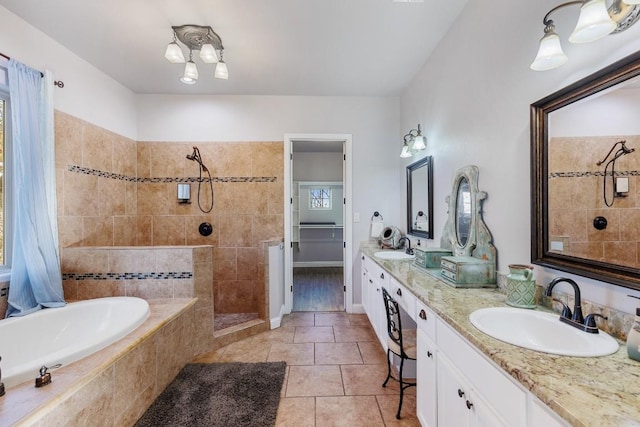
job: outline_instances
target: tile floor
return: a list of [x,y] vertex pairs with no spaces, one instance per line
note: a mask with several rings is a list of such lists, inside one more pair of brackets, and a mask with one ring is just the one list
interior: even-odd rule
[[346,426],[350,427],[403,426],[420,426],[415,414],[415,388],[408,388],[403,404],[401,421],[395,418],[399,396],[398,382],[391,381],[385,389],[381,386],[386,376],[386,363],[385,354],[375,335],[365,314],[294,312],[284,318],[281,327],[237,342],[197,358],[194,362],[204,363],[219,362],[246,362],[287,361],[287,370],[276,425],[280,427],[303,427]]

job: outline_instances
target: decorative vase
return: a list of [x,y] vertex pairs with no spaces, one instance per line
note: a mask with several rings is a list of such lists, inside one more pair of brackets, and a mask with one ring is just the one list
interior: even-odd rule
[[511,306],[522,308],[536,308],[535,296],[536,292],[536,283],[533,277],[533,267],[528,265],[512,264],[507,267],[509,267],[510,273],[507,277],[506,292],[507,292],[506,303]]

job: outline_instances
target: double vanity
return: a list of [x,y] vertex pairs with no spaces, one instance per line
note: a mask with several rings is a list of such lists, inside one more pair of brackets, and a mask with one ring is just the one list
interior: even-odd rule
[[[382,346],[386,346],[386,321],[383,311],[381,287],[385,287],[398,301],[407,316],[416,321],[418,333],[417,380],[417,413],[423,427],[444,426],[507,426],[511,427],[564,426],[623,426],[640,425],[640,372],[638,363],[628,358],[624,347],[615,341],[612,355],[597,357],[576,357],[541,352],[506,343],[480,331],[469,319],[474,312],[491,325],[493,312],[480,309],[504,306],[504,314],[514,309],[518,320],[529,315],[519,316],[518,312],[547,314],[544,309],[531,310],[510,308],[505,305],[505,295],[497,289],[473,288],[456,288],[443,279],[414,265],[409,256],[394,260],[401,251],[390,251],[388,255],[375,254],[381,249],[363,244],[361,251],[363,304]],[[556,316],[559,334],[564,326]],[[526,324],[521,328],[524,336],[530,328]],[[596,341],[596,349],[601,350],[605,344]],[[592,335],[575,329],[577,333]],[[558,340],[563,343],[570,338]]]

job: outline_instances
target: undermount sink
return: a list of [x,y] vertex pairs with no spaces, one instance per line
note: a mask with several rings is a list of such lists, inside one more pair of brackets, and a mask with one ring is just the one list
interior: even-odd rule
[[410,255],[403,251],[381,251],[374,253],[374,256],[380,259],[399,260],[407,260],[415,258],[415,255]]
[[507,343],[537,351],[551,354],[582,357],[595,357],[608,355],[616,352],[619,348],[619,344],[613,337],[602,331],[597,334],[588,333],[560,322],[558,314],[508,307],[494,307],[476,310],[469,315],[470,322],[482,332]]

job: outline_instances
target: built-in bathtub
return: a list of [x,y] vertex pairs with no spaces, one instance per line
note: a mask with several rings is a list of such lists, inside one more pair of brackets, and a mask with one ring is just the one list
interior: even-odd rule
[[44,309],[23,317],[13,317],[0,322],[0,335],[2,342],[0,349],[2,381],[8,389],[27,380],[32,381],[37,377],[41,367],[65,366],[107,346],[127,335],[143,323],[149,316],[149,306],[146,300],[133,297],[111,297],[69,303],[65,307]]
[[[7,389],[5,395],[0,398],[0,426],[22,426],[45,425],[57,426],[76,425],[97,425],[130,426],[140,417],[153,401],[173,379],[184,365],[193,358],[194,341],[196,326],[195,299],[149,300],[150,315],[140,326],[122,338],[102,349],[51,372],[52,380],[50,384],[36,389],[34,380],[24,382]],[[0,341],[0,351],[5,347]]]

